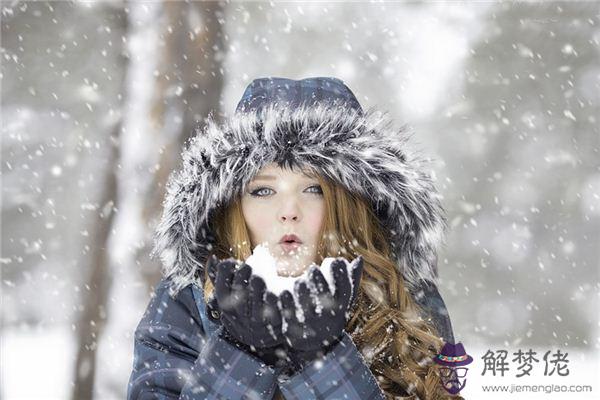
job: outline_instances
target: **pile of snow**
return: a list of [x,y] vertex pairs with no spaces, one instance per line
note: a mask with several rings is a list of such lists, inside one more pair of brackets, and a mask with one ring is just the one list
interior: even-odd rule
[[[288,290],[294,294],[294,286],[296,281],[304,280],[308,283],[308,279],[310,272],[313,268],[320,268],[320,269],[328,283],[331,291],[335,294],[335,288],[333,274],[331,267],[336,258],[332,257],[326,257],[319,266],[313,262],[301,275],[295,277],[281,276],[278,274],[277,259],[271,255],[267,246],[260,244],[254,248],[253,253],[245,262],[252,268],[252,274],[261,277],[265,281],[267,290],[279,296],[284,290]],[[352,285],[352,272],[358,259],[349,262],[341,256],[337,258],[345,262],[349,279]]]

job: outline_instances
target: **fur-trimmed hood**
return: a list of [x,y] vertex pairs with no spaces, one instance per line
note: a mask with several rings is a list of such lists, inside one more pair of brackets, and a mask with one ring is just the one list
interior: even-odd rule
[[437,252],[442,244],[447,230],[446,217],[427,167],[427,159],[420,157],[419,152],[411,148],[410,139],[413,135],[407,125],[395,128],[387,113],[371,109],[364,113],[346,108],[323,104],[284,107],[272,104],[254,112],[236,113],[219,125],[210,114],[204,129],[198,129],[182,153],[183,164],[181,169],[172,173],[168,180],[163,214],[156,231],[152,257],[159,255],[162,261],[163,276],[171,278],[175,292],[191,283],[203,284],[203,267],[214,244],[214,235],[211,226],[211,218],[216,208],[227,203],[243,192],[255,174],[264,166],[278,160],[292,159],[299,164],[307,164],[324,176],[371,201],[372,207],[389,234],[395,261],[407,284],[412,287],[419,285],[421,280],[435,283],[437,276]]

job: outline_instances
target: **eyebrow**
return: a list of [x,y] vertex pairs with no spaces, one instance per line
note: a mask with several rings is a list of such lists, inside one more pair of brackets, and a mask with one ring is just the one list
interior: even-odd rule
[[259,175],[255,177],[254,180],[275,180],[276,178],[275,176],[269,175]]

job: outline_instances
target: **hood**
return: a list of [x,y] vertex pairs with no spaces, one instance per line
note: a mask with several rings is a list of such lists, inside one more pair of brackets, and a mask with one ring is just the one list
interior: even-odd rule
[[186,145],[182,155],[182,167],[169,176],[162,217],[157,227],[151,256],[161,258],[163,275],[171,279],[172,289],[176,292],[191,283],[203,284],[205,262],[215,243],[211,223],[214,210],[230,201],[245,190],[246,186],[264,165],[283,160],[309,166],[325,177],[369,200],[382,225],[389,233],[394,261],[410,288],[427,281],[437,283],[436,255],[446,233],[447,223],[438,193],[429,174],[428,160],[419,156],[419,152],[411,148],[410,139],[413,135],[406,124],[396,129],[387,113],[371,109],[365,111],[327,103],[304,103],[294,106],[271,103],[246,112],[239,112],[219,124],[210,113],[204,129],[199,129]]

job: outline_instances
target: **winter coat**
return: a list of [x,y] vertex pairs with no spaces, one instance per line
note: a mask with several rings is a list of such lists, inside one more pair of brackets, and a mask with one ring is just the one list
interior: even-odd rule
[[[152,256],[161,256],[164,277],[158,285],[135,332],[133,369],[128,386],[128,399],[271,399],[278,390],[287,399],[383,399],[384,395],[366,362],[348,334],[322,359],[312,363],[291,377],[265,364],[219,337],[220,322],[210,318],[204,298],[204,265],[215,243],[211,220],[214,210],[243,192],[254,175],[265,165],[273,162],[309,164],[326,177],[370,200],[375,214],[388,233],[394,261],[410,292],[445,341],[454,343],[452,328],[445,304],[437,289],[437,251],[443,239],[447,223],[437,192],[421,158],[408,145],[408,128],[393,129],[387,114],[372,110],[364,112],[350,90],[337,78],[312,78],[296,81],[279,78],[255,79],[247,88],[235,114],[220,125],[209,115],[206,128],[193,137],[183,154],[183,167],[169,177],[163,215],[158,226]],[[264,99],[277,99],[268,104]]]

